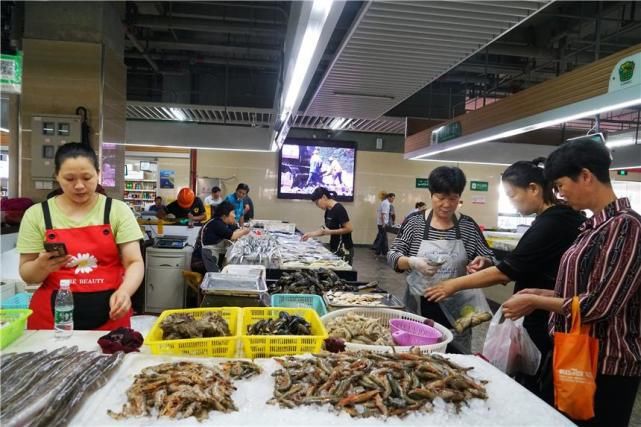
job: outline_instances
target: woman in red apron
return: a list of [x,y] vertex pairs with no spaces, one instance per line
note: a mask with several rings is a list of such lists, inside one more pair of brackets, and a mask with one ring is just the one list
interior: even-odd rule
[[[110,330],[120,327],[130,327],[131,297],[141,283],[144,269],[138,242],[138,233],[131,233],[135,220],[132,213],[119,207],[115,212],[121,232],[128,226],[128,232],[133,240],[118,245],[110,221],[114,205],[119,202],[95,193],[98,177],[97,158],[92,149],[81,144],[71,143],[60,147],[56,155],[56,177],[64,193],[56,199],[51,199],[31,208],[33,213],[27,212],[21,226],[18,248],[21,254],[20,265],[20,274],[27,283],[43,283],[32,297],[30,308],[34,311],[28,322],[28,329],[52,329],[54,325],[54,304],[61,280],[70,279],[74,302],[74,328],[81,330]],[[37,232],[42,233],[42,227],[34,227],[38,219],[44,220],[44,243],[63,243],[68,255],[62,256],[49,252],[32,253],[33,237]],[[55,204],[59,216],[81,223],[87,218],[94,218],[97,209],[102,208],[98,219],[89,220],[90,224],[71,228],[55,227],[52,220],[52,210]]]

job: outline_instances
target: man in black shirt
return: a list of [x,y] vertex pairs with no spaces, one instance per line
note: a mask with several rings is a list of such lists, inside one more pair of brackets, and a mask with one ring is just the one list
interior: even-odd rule
[[180,190],[177,200],[168,205],[166,210],[168,214],[173,214],[178,219],[189,219],[190,223],[202,221],[205,217],[205,211],[204,206],[200,198],[196,196],[190,188],[184,188]]

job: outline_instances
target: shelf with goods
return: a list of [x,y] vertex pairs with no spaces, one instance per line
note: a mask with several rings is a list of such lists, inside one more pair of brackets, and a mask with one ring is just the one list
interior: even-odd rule
[[125,186],[123,199],[130,207],[130,208],[136,212],[141,212],[145,209],[145,205],[153,203],[157,194],[157,181],[154,179],[139,179],[125,178]]

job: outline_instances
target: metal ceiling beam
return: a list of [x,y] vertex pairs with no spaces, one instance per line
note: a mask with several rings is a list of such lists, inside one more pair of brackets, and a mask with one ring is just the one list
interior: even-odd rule
[[[262,61],[245,60],[229,58],[223,58],[207,57],[182,54],[166,54],[152,53],[147,55],[153,59],[159,61],[175,61],[187,64],[188,65],[207,64],[218,65],[227,65],[237,67],[275,70],[279,70],[279,66],[278,62]],[[144,59],[144,55],[136,52],[125,52],[125,57],[131,58]]]
[[253,24],[249,25],[240,23],[230,22],[221,22],[216,20],[174,17],[166,16],[138,15],[132,20],[131,24],[138,27],[168,30],[182,30],[200,32],[229,34],[252,35],[259,37],[271,37],[281,39],[283,38],[285,29],[283,26],[275,27],[270,25],[258,24]]
[[159,68],[157,64],[153,61],[145,51],[145,50],[134,35],[129,30],[125,25],[124,30],[125,34],[135,48],[140,52],[143,57],[157,74],[159,72]]
[[186,51],[205,52],[223,55],[242,55],[263,57],[276,58],[280,58],[281,52],[276,49],[259,48],[236,46],[216,45],[197,43],[166,41],[150,40],[145,42],[149,49],[170,50],[179,50]]

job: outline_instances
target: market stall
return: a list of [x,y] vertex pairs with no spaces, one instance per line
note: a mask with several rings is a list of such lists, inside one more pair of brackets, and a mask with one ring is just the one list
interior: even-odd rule
[[[262,373],[245,380],[233,380],[233,390],[231,398],[236,409],[229,412],[210,411],[200,424],[194,416],[179,420],[164,417],[158,418],[150,416],[134,417],[118,420],[109,415],[108,410],[118,414],[127,400],[126,392],[144,368],[165,363],[174,364],[181,361],[194,362],[213,368],[229,359],[208,358],[204,359],[150,355],[148,348],[143,347],[141,353],[129,353],[96,390],[85,394],[70,421],[69,425],[201,425],[234,425],[289,426],[298,424],[311,425],[338,425],[353,426],[402,424],[406,426],[447,425],[482,425],[503,426],[524,425],[568,426],[573,425],[567,419],[492,366],[475,356],[445,355],[450,362],[469,368],[469,376],[476,384],[483,385],[488,399],[475,398],[462,405],[447,403],[440,398],[434,399],[428,410],[411,412],[402,419],[396,416],[363,418],[350,416],[347,412],[333,408],[330,404],[299,406],[289,409],[273,403],[276,384],[274,375],[282,375],[282,367],[272,358],[255,360],[256,364],[262,369]],[[56,349],[62,346],[78,346],[79,350],[91,351],[100,349],[95,341],[104,333],[76,331],[70,339],[62,341],[53,339],[53,331],[27,331],[23,336],[3,351],[3,355],[13,352],[33,352]]]

